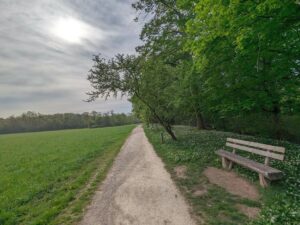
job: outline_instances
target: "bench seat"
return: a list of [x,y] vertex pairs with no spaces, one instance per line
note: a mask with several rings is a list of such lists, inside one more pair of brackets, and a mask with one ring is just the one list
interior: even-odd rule
[[283,172],[281,171],[266,165],[251,160],[238,155],[231,152],[226,151],[222,149],[217,151],[216,150],[216,154],[229,160],[236,163],[248,168],[262,175],[270,180],[277,180],[282,178],[283,176]]

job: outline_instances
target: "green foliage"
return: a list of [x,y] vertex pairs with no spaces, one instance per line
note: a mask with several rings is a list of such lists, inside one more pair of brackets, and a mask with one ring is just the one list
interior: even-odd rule
[[[254,114],[272,119],[272,131],[265,136],[294,140],[299,139],[293,130],[291,135],[286,135],[286,125],[282,124],[283,118],[295,115],[300,112],[300,81],[299,77],[300,67],[298,56],[300,55],[299,16],[300,6],[296,1],[292,0],[237,1],[209,0],[198,1],[194,0],[140,0],[133,3],[133,8],[137,10],[142,19],[146,14],[148,18],[141,32],[141,39],[144,43],[136,49],[141,56],[159,57],[162,62],[175,68],[177,75],[177,90],[171,101],[175,102],[172,111],[178,111],[179,116],[174,120],[178,123],[186,122],[189,116],[200,129],[209,126],[216,127],[225,120],[230,120],[238,117],[242,118]],[[253,134],[261,133],[259,129],[254,129]],[[149,120],[150,114],[145,113],[144,117]],[[226,130],[240,131],[231,127]],[[263,130],[269,130],[266,125]],[[157,73],[158,78],[163,76]],[[237,122],[235,127],[240,127]],[[245,119],[251,120],[251,116]]]
[[[276,137],[276,129],[273,118],[267,113],[248,113],[247,115],[234,116],[234,115],[226,117],[221,120],[218,118],[212,118],[205,114],[206,121],[213,126],[214,129],[228,131],[232,131],[241,134],[247,134],[254,135],[260,137],[267,137],[272,138]],[[281,140],[290,140],[296,143],[300,143],[300,130],[298,129],[300,125],[300,116],[296,115],[281,115],[279,122],[281,129],[282,134],[281,135]]]
[[[300,172],[300,146],[289,142],[254,137],[225,132],[213,131],[197,131],[193,128],[181,126],[176,126],[175,131],[178,138],[177,142],[167,139],[164,145],[160,143],[160,129],[145,129],[149,139],[154,146],[156,151],[160,155],[179,186],[194,206],[194,213],[199,215],[203,218],[207,224],[246,224],[247,219],[238,214],[236,208],[232,206],[236,203],[242,203],[251,206],[260,206],[262,210],[259,217],[253,221],[249,221],[250,224],[287,224],[294,225],[298,224],[300,217],[300,180],[299,176]],[[242,199],[232,196],[220,189],[209,185],[203,177],[202,173],[205,168],[209,166],[220,167],[221,163],[219,158],[214,152],[224,146],[227,137],[231,137],[246,140],[286,147],[285,161],[281,161],[275,160],[271,162],[272,166],[281,170],[285,173],[284,179],[274,183],[266,190],[261,189],[262,198],[261,203],[255,202],[246,202]],[[234,170],[241,175],[254,182],[258,183],[258,175],[250,170],[235,165]],[[177,178],[174,174],[174,168],[179,165],[184,165],[188,167],[187,179],[183,181]],[[196,197],[190,194],[199,187],[208,189],[208,195],[204,196]],[[262,162],[262,158],[256,155],[240,152],[240,154]]]
[[[122,144],[134,126],[133,125],[110,128],[87,129],[18,134],[0,135],[0,169],[1,173],[0,180],[0,224],[6,225],[25,224],[68,224],[66,223],[55,222],[57,216],[61,213],[63,214],[68,207],[76,206],[80,208],[79,213],[82,213],[82,206],[86,203],[89,198],[75,199],[84,189],[87,183],[96,171],[100,171],[98,175],[99,179],[103,179],[107,169],[118,152]],[[71,215],[67,222],[78,217]]]
[[195,17],[187,22],[187,31],[189,38],[186,47],[192,52],[204,86],[203,93],[208,104],[206,110],[223,116],[244,114],[248,112],[268,112],[274,115],[299,112],[299,71],[300,41],[299,37],[300,21],[299,14],[300,6],[294,1],[267,0],[263,1],[213,1],[206,0],[198,2],[195,6]]
[[[172,98],[175,90],[173,84],[176,83],[176,79],[177,75],[173,67],[165,64],[158,58],[144,57],[139,57],[132,55],[118,55],[108,60],[99,56],[94,56],[94,61],[95,63],[88,76],[88,78],[93,88],[92,92],[88,93],[90,97],[89,101],[93,101],[99,97],[103,97],[107,98],[112,95],[117,97],[118,93],[129,95],[128,96],[135,106],[133,107],[141,117],[142,119],[146,116],[151,117],[161,124],[174,140],[177,140],[171,128],[173,120],[174,114],[172,110],[173,103]],[[143,116],[140,115],[144,112]]]
[[142,100],[135,95],[133,95],[132,102],[135,104],[143,103],[146,102],[146,104],[141,104],[149,109],[153,108],[152,114],[156,113],[163,121],[172,125],[175,115],[174,109],[175,109],[173,98],[174,100],[174,94],[176,90],[176,86],[177,74],[174,68],[170,66],[165,64],[158,59],[154,60],[149,58],[144,64],[142,68],[140,80],[139,91],[139,95],[143,95]]
[[[180,2],[173,0],[140,0],[133,4],[133,8],[135,8],[142,17],[151,13],[149,20],[145,24],[141,33],[141,39],[144,42],[142,46],[137,47],[137,52],[143,56],[150,56],[154,59],[160,58],[158,59],[165,64],[174,68],[173,71],[176,72],[176,91],[172,92],[173,95],[170,101],[173,108],[169,110],[177,114],[176,118],[174,118],[177,123],[182,121],[190,117],[196,118],[198,128],[204,128],[205,126],[202,115],[203,107],[201,99],[202,95],[201,90],[201,86],[197,77],[197,71],[195,71],[192,58],[191,53],[184,48],[187,38],[185,26],[187,21],[193,17],[194,12],[190,9],[193,4],[192,1]],[[164,76],[163,74],[156,74],[158,79]],[[156,66],[163,66],[162,64]],[[172,87],[174,84],[172,81]]]
[[[147,55],[158,56],[163,59],[166,63],[174,66],[182,60],[190,58],[190,54],[182,48],[185,41],[185,23],[190,16],[191,10],[183,10],[177,6],[177,0],[140,0],[135,2],[132,6],[143,19],[145,15],[149,17],[142,30],[139,38],[143,41],[143,45],[137,47],[137,52],[142,55]],[[138,16],[136,20],[140,19]]]

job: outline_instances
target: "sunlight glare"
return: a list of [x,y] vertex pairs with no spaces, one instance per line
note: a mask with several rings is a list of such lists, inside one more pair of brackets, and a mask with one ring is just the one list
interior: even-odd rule
[[83,23],[75,19],[71,18],[61,18],[54,24],[53,31],[52,29],[53,34],[67,42],[79,44],[82,40],[82,39],[86,37],[86,31]]

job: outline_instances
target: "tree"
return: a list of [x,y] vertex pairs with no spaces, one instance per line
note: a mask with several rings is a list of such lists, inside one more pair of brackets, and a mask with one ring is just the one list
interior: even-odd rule
[[88,93],[90,97],[88,101],[92,101],[99,97],[109,98],[111,95],[116,97],[119,93],[122,95],[128,95],[133,103],[147,108],[151,113],[151,114],[164,128],[175,141],[176,137],[172,129],[172,124],[174,116],[172,108],[173,107],[171,99],[172,97],[172,90],[175,79],[176,73],[173,72],[173,68],[162,63],[158,58],[154,60],[153,58],[138,57],[131,55],[117,55],[116,57],[109,60],[96,56],[93,58],[95,63],[88,76],[88,78],[93,88],[92,92]]
[[198,129],[204,129],[205,125],[203,117],[203,112],[201,90],[202,85],[197,76],[197,72],[193,69],[194,67],[193,59],[191,53],[184,48],[187,40],[186,27],[186,22],[194,17],[194,13],[191,9],[195,1],[189,1],[181,2],[174,0],[140,0],[133,4],[133,6],[140,14],[143,19],[144,14],[151,18],[145,23],[140,36],[142,41],[144,42],[142,46],[136,47],[139,54],[154,57],[152,58],[159,57],[162,62],[175,68],[177,73],[178,85],[177,89],[175,93],[177,107],[181,107],[180,115],[184,115],[187,117],[195,117],[197,122]]
[[292,0],[282,1],[278,0],[250,1],[216,1],[202,0],[195,5],[195,17],[188,22],[187,32],[190,38],[187,47],[194,55],[196,65],[204,83],[204,94],[210,112],[225,116],[245,114],[251,112],[270,113],[273,117],[277,137],[280,137],[280,114],[294,111],[299,109],[299,99],[295,96],[299,96],[299,64],[300,46],[299,31],[300,23],[299,4]]
[[[95,63],[88,78],[95,90],[90,93],[91,101],[100,96],[106,97],[128,94],[133,105],[134,112],[147,123],[159,122],[174,139],[176,139],[171,126],[176,122],[185,124],[188,118],[195,118],[198,129],[213,127],[243,132],[239,120],[255,115],[267,118],[273,118],[274,129],[277,137],[281,137],[282,132],[281,125],[281,115],[296,115],[300,110],[300,82],[299,78],[300,74],[299,3],[291,0],[233,1],[218,0],[214,1],[206,0],[137,0],[132,6],[139,14],[138,21],[143,17],[147,19],[140,36],[143,44],[137,47],[137,55],[126,56],[119,55],[112,59],[106,60],[98,56],[94,58]],[[234,124],[232,129],[227,127],[228,121]]]
[[82,128],[100,127],[121,125],[137,123],[139,121],[132,114],[126,115],[127,114],[106,113],[102,114],[94,111],[91,113],[85,113],[79,114],[69,113],[49,115],[45,115],[29,111],[28,112],[16,117],[12,116],[8,118],[4,119],[0,119],[0,134],[5,133],[27,132],[32,131],[57,130],[63,129]]

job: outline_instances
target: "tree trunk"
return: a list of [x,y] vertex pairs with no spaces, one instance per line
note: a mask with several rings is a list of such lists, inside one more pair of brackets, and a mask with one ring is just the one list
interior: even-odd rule
[[170,125],[166,125],[162,124],[162,125],[165,129],[167,132],[171,137],[174,141],[177,141],[177,139]]
[[170,124],[167,123],[167,125],[164,121],[156,112],[155,108],[153,107],[145,101],[136,93],[136,95],[150,110],[153,114],[156,119],[158,120],[159,124],[161,124],[169,135],[170,135],[172,139],[176,141],[177,139],[174,133],[171,128]]
[[199,112],[197,113],[196,114],[196,124],[197,122],[196,126],[197,124],[197,128],[198,130],[205,129],[206,129],[203,117],[201,113]]
[[275,131],[275,135],[277,139],[281,139],[282,137],[281,127],[280,122],[280,108],[278,106],[274,106],[272,113],[273,115],[273,119]]

